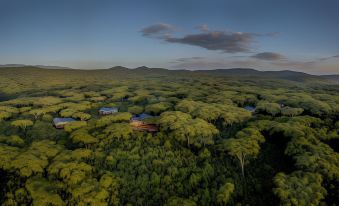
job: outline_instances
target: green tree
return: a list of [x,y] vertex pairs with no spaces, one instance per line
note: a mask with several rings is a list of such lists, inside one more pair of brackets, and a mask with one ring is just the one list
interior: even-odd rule
[[91,115],[83,112],[75,112],[77,113],[73,113],[72,116],[73,118],[77,118],[81,120],[82,121],[86,121],[90,119],[91,117]]
[[105,128],[103,132],[107,135],[107,137],[111,139],[116,138],[119,140],[122,139],[128,139],[131,135],[133,132],[132,127],[127,123],[114,123]]
[[312,173],[297,171],[287,175],[283,173],[279,173],[275,176],[274,181],[276,188],[273,189],[274,193],[279,197],[282,205],[290,206],[288,205],[297,206],[314,206],[319,205],[321,200],[325,198],[326,192],[325,188],[322,187],[322,176],[316,173]]
[[259,143],[255,139],[247,138],[231,138],[226,140],[225,140],[222,145],[222,149],[228,152],[228,154],[232,156],[237,158],[240,164],[242,177],[245,177],[245,174],[244,167],[247,162],[245,161],[251,158],[255,158],[259,153],[260,149]]
[[294,108],[286,106],[286,107],[281,108],[281,114],[285,116],[291,116],[291,117],[299,115],[305,110],[301,108]]
[[71,132],[80,128],[87,126],[87,122],[85,121],[73,121],[75,122],[71,122],[67,123],[64,127],[64,130],[67,132]]
[[135,105],[134,105],[130,107],[128,107],[128,112],[132,113],[133,114],[140,114],[144,111],[144,107]]
[[220,187],[217,194],[217,202],[221,205],[227,205],[230,199],[232,194],[233,194],[234,190],[235,189],[234,184],[230,183],[226,183]]
[[260,101],[260,103],[259,101],[256,107],[256,112],[262,112],[270,114],[273,116],[275,116],[280,113],[281,109],[279,104],[275,103],[268,102],[264,101]]
[[38,109],[34,109],[29,111],[29,114],[33,115],[35,120],[36,120],[41,116],[47,113],[48,112],[44,109],[40,109],[42,108]]
[[192,200],[178,197],[171,197],[171,199],[170,197],[165,205],[168,206],[179,206],[177,205],[184,206],[196,206],[196,203],[193,201]]
[[33,126],[33,122],[30,120],[15,120],[13,121],[12,121],[11,125],[15,127],[18,127],[24,131],[26,131],[27,127]]
[[112,123],[117,122],[126,122],[130,121],[130,120],[132,116],[129,112],[118,112],[111,115],[104,116],[97,120],[96,123],[96,127],[101,127],[106,126]]
[[192,144],[199,146],[207,144],[213,144],[213,137],[218,134],[219,131],[215,128],[215,126],[203,120],[198,118],[194,119],[188,114],[178,111],[169,111],[161,114],[160,117],[159,122],[163,130],[170,132],[175,139],[180,142],[186,142],[188,147]]
[[78,129],[80,130],[75,130],[75,131],[70,134],[72,135],[70,135],[73,142],[74,143],[80,143],[85,145],[88,146],[90,145],[98,142],[98,139],[93,136],[87,132],[89,131],[85,129]]
[[0,121],[3,120],[10,118],[12,115],[12,113],[5,111],[0,111]]
[[58,193],[59,192],[61,188],[57,185],[50,182],[42,178],[36,177],[30,179],[26,182],[25,186],[28,192],[32,198],[32,205],[35,206],[41,206],[45,205],[56,206],[61,206],[66,205]]
[[172,105],[170,103],[166,102],[162,102],[158,103],[152,104],[146,106],[145,108],[145,112],[148,113],[158,115],[163,112],[169,109]]

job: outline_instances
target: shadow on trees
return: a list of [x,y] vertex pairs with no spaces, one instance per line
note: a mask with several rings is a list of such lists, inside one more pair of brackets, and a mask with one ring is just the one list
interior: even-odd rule
[[279,205],[279,199],[274,195],[272,190],[274,187],[273,179],[275,175],[279,172],[289,173],[295,170],[293,159],[283,154],[290,139],[285,137],[281,134],[277,133],[271,135],[267,132],[263,132],[264,137],[265,135],[266,142],[261,145],[261,151],[258,157],[248,165],[246,180],[247,193],[246,196],[247,200],[245,201],[252,204],[250,205]]

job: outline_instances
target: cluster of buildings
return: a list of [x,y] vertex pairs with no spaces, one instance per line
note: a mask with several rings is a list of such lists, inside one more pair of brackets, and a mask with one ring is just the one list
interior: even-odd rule
[[[144,113],[137,115],[133,115],[130,121],[130,125],[132,126],[133,130],[140,131],[144,131],[154,133],[158,131],[158,128],[156,124],[148,123],[145,121],[148,119],[153,117],[154,116]],[[53,124],[55,128],[60,129],[64,128],[64,126],[71,122],[77,121],[75,119],[71,118],[54,118],[53,120]],[[114,107],[103,107],[99,109],[99,114],[102,115],[108,115],[113,114],[119,111],[118,108]]]

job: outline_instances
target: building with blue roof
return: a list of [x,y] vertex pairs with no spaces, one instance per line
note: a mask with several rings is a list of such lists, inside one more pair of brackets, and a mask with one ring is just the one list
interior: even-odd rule
[[75,119],[71,118],[54,118],[53,121],[54,126],[59,129],[65,128],[64,127],[65,125],[71,122],[77,121]]
[[255,112],[255,107],[251,106],[245,106],[244,109],[251,112]]
[[133,128],[133,130],[140,131],[144,131],[153,133],[158,131],[158,126],[152,123],[148,123],[143,120],[145,120],[151,118],[155,117],[154,116],[144,113],[141,114],[137,115],[133,115],[131,119],[130,124]]
[[140,121],[144,120],[148,118],[152,118],[154,116],[144,113],[137,115],[133,115],[131,120],[134,121]]
[[118,108],[114,107],[102,107],[101,109],[100,107],[99,113],[102,115],[107,115],[112,114],[118,112]]

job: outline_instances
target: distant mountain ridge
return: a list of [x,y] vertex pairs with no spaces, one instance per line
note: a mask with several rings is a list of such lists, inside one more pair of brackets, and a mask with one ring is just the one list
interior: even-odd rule
[[73,69],[68,67],[57,66],[41,65],[33,65],[17,64],[3,64],[5,65],[0,65],[0,68],[5,68],[16,67],[14,68],[23,67],[35,67],[45,69]]
[[339,74],[335,75],[324,75],[320,76],[328,80],[333,81],[337,83],[339,83]]
[[[270,78],[287,80],[301,82],[310,82],[315,81],[320,82],[339,83],[339,74],[329,75],[313,75],[301,72],[293,71],[289,70],[275,71],[260,71],[255,69],[249,68],[236,68],[226,69],[204,70],[171,70],[163,68],[150,68],[145,66],[141,66],[136,68],[129,68],[121,66],[117,66],[106,69],[82,70],[85,71],[96,71],[107,72],[111,71],[118,72],[133,74],[165,75],[179,75],[183,74],[188,75],[202,75],[225,76],[247,77],[266,78]],[[43,69],[74,70],[75,73],[77,69],[74,69],[66,67],[54,66],[36,65],[34,66],[18,64],[8,64],[6,65],[0,65],[0,69],[3,68],[15,68],[30,69],[28,68]]]
[[227,69],[205,70],[200,70],[194,71],[199,73],[210,74],[226,76],[238,76],[249,77],[251,76],[256,77],[261,76],[259,77],[273,78],[284,79],[294,81],[310,81],[314,80],[319,81],[323,80],[324,81],[339,82],[339,74],[337,75],[313,75],[302,72],[288,70],[274,71],[261,71],[249,68],[234,68],[232,69]]

